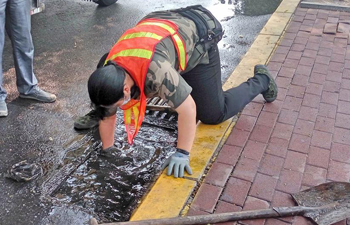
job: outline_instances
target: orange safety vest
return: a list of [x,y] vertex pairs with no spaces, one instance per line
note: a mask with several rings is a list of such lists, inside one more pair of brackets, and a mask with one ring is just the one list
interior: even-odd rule
[[170,21],[161,19],[146,19],[141,21],[133,28],[126,31],[112,48],[107,57],[106,62],[112,60],[125,69],[132,78],[140,90],[140,96],[139,100],[131,99],[127,104],[120,107],[123,111],[124,115],[124,120],[129,144],[132,144],[134,138],[140,129],[146,110],[146,97],[144,91],[144,85],[147,72],[155,50],[156,45],[165,38],[171,36],[178,55],[179,65],[180,70],[185,70],[187,63],[187,56],[184,42],[179,34],[177,25]]

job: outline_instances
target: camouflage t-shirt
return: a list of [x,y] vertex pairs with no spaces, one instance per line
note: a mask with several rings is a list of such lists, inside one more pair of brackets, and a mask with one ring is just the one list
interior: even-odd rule
[[176,50],[172,41],[171,37],[166,38],[159,43],[156,47],[155,52],[149,67],[145,82],[145,93],[148,98],[155,97],[160,97],[171,107],[176,108],[181,105],[191,92],[192,88],[185,81],[180,74],[186,73],[200,63],[208,63],[208,57],[207,53],[198,57],[192,57],[193,53],[196,49],[195,46],[199,39],[197,33],[196,27],[193,21],[173,12],[165,11],[158,11],[160,12],[155,12],[148,15],[144,18],[156,18],[169,20],[176,24],[179,28],[179,33],[185,43],[187,58],[187,65],[186,70],[181,72],[178,69],[178,59]]

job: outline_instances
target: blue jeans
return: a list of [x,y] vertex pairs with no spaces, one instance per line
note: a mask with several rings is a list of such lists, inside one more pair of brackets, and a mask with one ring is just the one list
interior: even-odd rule
[[5,28],[12,44],[16,75],[16,82],[19,93],[24,94],[28,94],[37,84],[37,80],[33,72],[33,66],[34,48],[31,33],[31,17],[30,13],[31,5],[31,0],[0,0],[0,100],[5,100],[7,95],[6,91],[3,87],[3,76],[2,59],[5,37]]

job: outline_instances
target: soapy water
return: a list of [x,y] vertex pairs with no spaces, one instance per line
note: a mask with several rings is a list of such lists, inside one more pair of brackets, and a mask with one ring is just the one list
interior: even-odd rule
[[177,135],[176,125],[177,121],[174,116],[168,116],[168,119],[158,113],[153,113],[146,116],[145,121],[134,141],[132,146],[128,145],[124,126],[121,113],[117,113],[119,123],[117,124],[115,132],[115,149],[106,156],[99,155],[97,150],[92,152],[89,158],[78,167],[61,185],[52,195],[52,202],[57,205],[72,205],[81,207],[81,211],[85,212],[96,218],[101,222],[124,221],[129,219],[133,210],[137,205],[144,194],[157,177],[161,171],[161,167],[167,157],[172,154],[175,150]]

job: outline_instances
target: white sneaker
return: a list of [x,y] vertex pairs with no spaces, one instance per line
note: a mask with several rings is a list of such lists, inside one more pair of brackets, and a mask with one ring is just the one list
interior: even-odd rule
[[50,103],[56,101],[56,97],[55,95],[42,90],[37,86],[32,89],[31,93],[27,94],[28,95],[20,94],[19,97],[23,98],[32,99],[43,102]]
[[7,106],[5,101],[1,101],[0,99],[0,117],[4,117],[8,116],[8,111]]

